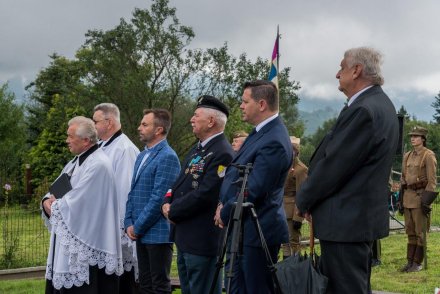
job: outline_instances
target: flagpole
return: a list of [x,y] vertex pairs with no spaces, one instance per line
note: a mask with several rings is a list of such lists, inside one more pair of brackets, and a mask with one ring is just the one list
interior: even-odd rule
[[279,82],[279,72],[280,74],[279,61],[280,56],[279,53],[280,40],[279,29],[279,25],[277,25],[277,45],[278,43],[277,50],[277,66],[278,84]]

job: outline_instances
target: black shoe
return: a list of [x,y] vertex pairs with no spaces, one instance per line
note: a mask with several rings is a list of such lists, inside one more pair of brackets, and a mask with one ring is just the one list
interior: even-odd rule
[[411,267],[406,271],[409,272],[418,272],[422,270],[423,268],[421,264],[418,264],[414,262]]
[[381,265],[381,261],[378,259],[372,259],[372,264],[371,265],[372,267]]
[[400,272],[407,272],[409,268],[411,268],[413,263],[412,262],[408,262],[405,266],[400,269]]

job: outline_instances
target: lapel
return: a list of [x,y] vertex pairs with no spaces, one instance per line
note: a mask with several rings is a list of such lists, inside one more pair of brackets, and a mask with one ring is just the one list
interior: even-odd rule
[[[136,165],[138,168],[135,169],[136,174],[136,178],[135,179],[134,184],[137,182],[144,170],[150,163],[167,144],[167,141],[165,140],[161,142],[155,147],[154,147],[149,156],[141,167],[139,167],[139,164],[142,162],[143,156],[139,156],[140,161]],[[145,157],[146,150],[145,150],[140,154],[143,154]],[[138,170],[139,168],[139,172]]]
[[255,134],[251,135],[247,138],[238,152],[234,158],[233,161],[234,162],[248,149],[265,135],[265,133],[272,129],[276,124],[280,123],[280,116],[278,116],[267,124],[257,132]]
[[325,149],[327,145],[328,141],[333,135],[334,130],[337,130],[338,126],[344,119],[347,115],[349,116],[352,111],[360,104],[363,103],[363,100],[367,99],[368,96],[376,94],[382,91],[381,86],[374,86],[364,92],[358,97],[356,99],[349,107],[344,107],[341,111],[334,126],[330,130],[321,141],[315,150],[309,161],[309,173],[313,170],[315,164],[314,161],[315,156],[317,160],[321,159],[323,151],[321,148]]

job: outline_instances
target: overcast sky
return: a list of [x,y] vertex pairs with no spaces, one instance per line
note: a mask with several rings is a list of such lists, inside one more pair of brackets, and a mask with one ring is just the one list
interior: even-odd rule
[[[336,73],[345,50],[352,47],[371,46],[380,50],[384,55],[383,71],[385,78],[384,88],[398,109],[403,104],[410,113],[423,120],[431,120],[434,111],[430,105],[440,90],[440,40],[439,36],[440,20],[440,0],[415,1],[411,0],[372,0],[368,1],[338,0],[274,0],[270,1],[250,0],[171,0],[169,5],[177,8],[177,15],[182,24],[193,27],[196,35],[190,47],[203,49],[222,46],[227,41],[231,53],[236,56],[244,52],[253,60],[258,56],[268,59],[271,55],[278,24],[282,37],[280,44],[280,67],[292,67],[291,78],[301,83],[300,109],[310,110],[329,105],[337,109],[342,107],[345,97],[337,89]],[[0,0],[0,83],[9,82],[16,93],[34,78],[37,72],[48,65],[50,54],[54,52],[72,59],[75,52],[85,41],[85,33],[90,29],[110,29],[118,24],[121,17],[129,20],[134,7],[148,8],[152,1],[128,0]]]

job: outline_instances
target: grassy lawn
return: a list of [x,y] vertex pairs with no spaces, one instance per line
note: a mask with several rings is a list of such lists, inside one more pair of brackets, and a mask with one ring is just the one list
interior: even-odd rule
[[[373,289],[389,292],[404,293],[433,293],[435,288],[440,286],[440,232],[433,232],[429,235],[428,246],[428,269],[417,273],[400,273],[398,269],[406,263],[406,235],[402,233],[394,233],[382,240],[382,266],[374,267],[371,280]],[[44,280],[35,280],[31,279],[28,280],[0,281],[0,293],[10,293],[14,294],[23,293],[44,293]],[[173,266],[172,275],[176,277],[177,273],[174,261]],[[180,291],[176,291],[173,293],[180,293]]]
[[428,235],[428,270],[424,270],[416,273],[402,273],[398,271],[406,262],[406,248],[407,240],[405,234],[393,234],[387,238],[382,240],[382,265],[373,268],[371,283],[373,289],[392,292],[407,293],[434,293],[435,287],[440,287],[440,232],[433,232]]

